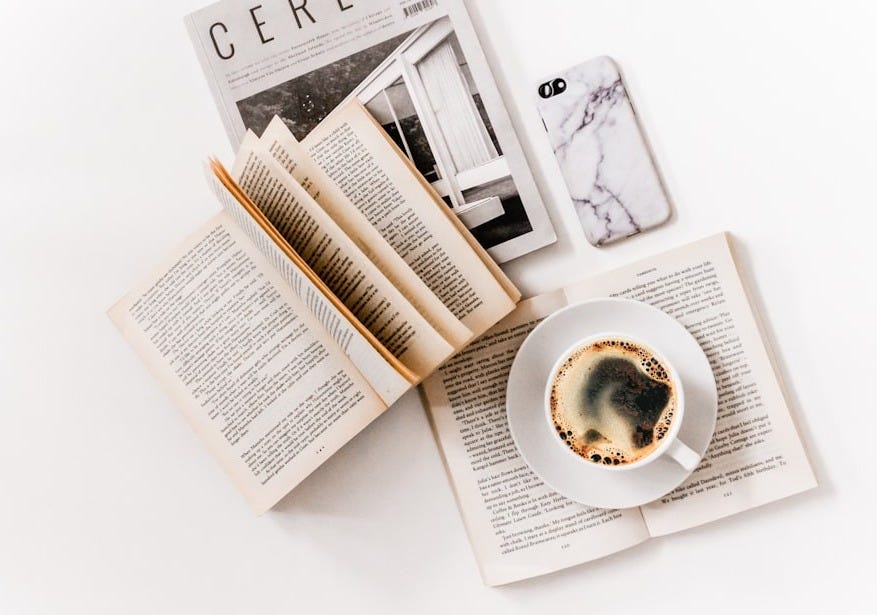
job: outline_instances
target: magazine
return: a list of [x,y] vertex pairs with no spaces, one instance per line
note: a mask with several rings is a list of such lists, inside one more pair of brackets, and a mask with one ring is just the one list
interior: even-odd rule
[[503,263],[556,241],[555,233],[462,0],[263,0],[259,6],[234,0],[225,0],[186,16],[187,28],[232,143],[239,147],[248,129],[261,135],[275,115],[280,117],[298,140],[303,140],[328,114],[352,99],[360,100],[448,206],[497,262]]

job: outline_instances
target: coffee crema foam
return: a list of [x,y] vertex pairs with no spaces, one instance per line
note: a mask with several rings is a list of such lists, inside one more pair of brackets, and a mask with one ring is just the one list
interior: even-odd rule
[[653,352],[642,344],[621,338],[605,338],[581,347],[565,360],[555,375],[550,394],[550,411],[557,434],[570,449],[585,459],[603,465],[631,464],[645,458],[657,448],[670,429],[677,406],[675,386],[667,368]]

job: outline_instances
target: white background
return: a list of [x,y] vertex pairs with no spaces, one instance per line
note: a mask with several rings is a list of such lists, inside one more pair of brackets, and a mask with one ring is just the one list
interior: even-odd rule
[[[748,280],[789,388],[790,404],[821,485],[814,491],[553,575],[498,589],[483,587],[424,414],[413,394],[384,415],[284,500],[275,512],[256,518],[104,315],[107,308],[215,209],[199,165],[209,153],[230,161],[232,152],[183,28],[182,16],[204,0],[4,2],[0,6],[0,183],[3,220],[0,248],[0,613],[186,613],[429,612],[634,611],[786,612],[874,605],[875,499],[875,237],[877,7],[873,2],[521,1],[473,1],[513,113],[525,124],[525,140],[561,238],[557,245],[511,267],[526,292],[540,291],[725,228],[734,233]],[[547,74],[605,52],[620,61],[674,201],[676,218],[664,228],[602,250],[588,247],[574,223],[531,102],[533,83]]]

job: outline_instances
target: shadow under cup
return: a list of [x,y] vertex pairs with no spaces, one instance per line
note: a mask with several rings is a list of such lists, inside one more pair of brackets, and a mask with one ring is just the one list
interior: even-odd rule
[[624,471],[642,467],[666,453],[687,470],[693,470],[701,457],[678,439],[685,408],[684,392],[677,372],[662,354],[641,340],[626,334],[602,333],[578,341],[560,356],[550,373],[545,392],[545,412],[554,440],[571,455],[591,466],[611,471]]

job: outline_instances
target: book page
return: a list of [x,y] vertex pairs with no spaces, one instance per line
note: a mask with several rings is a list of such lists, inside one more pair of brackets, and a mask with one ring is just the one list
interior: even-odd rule
[[543,483],[519,454],[508,427],[506,409],[506,386],[513,359],[524,340],[543,318],[567,304],[562,290],[521,302],[515,311],[449,361],[422,385],[430,417],[484,582],[489,585],[499,585],[547,573],[604,556],[647,540],[648,533],[638,509],[608,510],[592,508],[565,498]]
[[261,140],[265,148],[329,215],[366,256],[373,262],[437,331],[457,349],[472,339],[472,332],[459,320],[449,310],[395,251],[320,167],[316,164],[280,118],[275,116],[262,135]]
[[195,233],[150,276],[110,310],[110,316],[184,414],[188,421],[256,512],[265,512],[387,407],[363,378],[303,301],[292,291],[227,213],[219,213]]
[[410,373],[390,354],[380,344],[374,337],[368,338],[369,333],[340,302],[336,306],[332,301],[331,291],[322,287],[312,272],[308,276],[303,268],[307,267],[306,263],[297,264],[291,257],[301,258],[293,252],[284,252],[281,237],[272,237],[258,223],[256,217],[261,213],[242,195],[234,194],[213,171],[207,169],[208,182],[225,210],[267,259],[282,278],[304,302],[325,328],[354,365],[389,406],[409,389],[416,376]]
[[421,378],[429,374],[453,352],[454,348],[423,317],[295,180],[268,152],[251,131],[245,138],[236,159],[231,176],[280,234],[338,298],[393,356]]
[[321,122],[302,142],[315,162],[322,168],[400,256],[439,298],[446,307],[476,335],[480,335],[512,309],[520,295],[497,266],[465,229],[453,221],[444,204],[413,169],[358,102],[352,101]]
[[727,235],[720,234],[667,252],[585,281],[566,290],[571,302],[609,296],[625,297],[650,303],[678,319],[698,341],[709,359],[717,382],[719,403],[716,431],[705,456],[688,481],[659,501],[641,508],[651,535],[662,535],[701,524],[795,494],[815,486],[816,482],[799,438],[735,264]]

